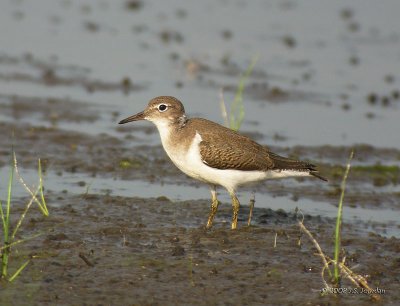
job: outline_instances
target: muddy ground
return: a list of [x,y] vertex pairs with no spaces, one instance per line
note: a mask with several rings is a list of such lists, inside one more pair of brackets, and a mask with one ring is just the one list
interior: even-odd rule
[[[323,5],[316,1],[209,1],[165,3],[161,1],[99,1],[83,4],[78,1],[25,1],[9,1],[0,12],[0,33],[5,42],[0,48],[0,174],[0,197],[4,206],[12,148],[16,153],[20,172],[29,176],[28,184],[35,183],[38,157],[42,162],[45,196],[51,216],[43,217],[35,205],[31,207],[16,239],[39,236],[12,247],[9,270],[10,275],[30,257],[30,263],[12,283],[0,279],[0,305],[372,305],[400,305],[400,259],[400,149],[398,143],[399,82],[397,49],[399,44],[398,5],[366,4],[332,2]],[[172,165],[162,148],[155,128],[149,124],[117,125],[118,121],[144,108],[149,97],[162,94],[188,98],[185,106],[188,113],[207,117],[219,112],[218,93],[224,91],[227,104],[234,97],[240,77],[244,74],[252,57],[259,53],[259,59],[244,88],[246,115],[241,132],[264,144],[274,144],[269,148],[278,154],[315,162],[329,183],[306,178],[281,181],[268,181],[239,191],[245,193],[267,194],[285,199],[294,210],[270,210],[268,204],[257,200],[251,227],[247,227],[248,205],[241,206],[238,230],[230,231],[231,207],[226,201],[221,204],[212,229],[204,230],[210,205],[206,186],[188,178]],[[304,198],[315,204],[304,217],[304,222],[327,255],[332,257],[335,220],[317,212],[337,206],[346,161],[351,150],[355,151],[345,197],[345,206],[359,213],[359,218],[343,221],[342,254],[348,267],[367,280],[376,295],[366,294],[344,279],[337,295],[321,295],[323,265],[312,242],[300,229],[294,209]],[[194,186],[204,189],[204,199],[183,201],[163,196],[145,196],[140,186],[142,182],[179,190]],[[14,227],[28,200],[21,189],[14,189],[10,221]],[[119,192],[118,183],[130,183],[123,197]],[[104,186],[91,187],[100,180]]]
[[[246,227],[248,206],[241,207],[238,231],[230,230],[231,209],[229,203],[223,203],[211,230],[204,229],[209,207],[208,200],[177,202],[164,197],[156,198],[122,197],[105,194],[77,194],[47,190],[45,181],[46,197],[51,216],[45,218],[34,208],[27,218],[18,238],[29,237],[35,232],[43,235],[13,248],[10,266],[10,274],[27,258],[31,257],[32,261],[14,283],[2,282],[0,305],[179,305],[198,304],[251,305],[278,304],[311,305],[371,305],[371,295],[343,293],[337,296],[320,296],[323,285],[321,275],[322,263],[308,237],[300,231],[298,224],[299,217],[287,212],[256,208],[252,227]],[[55,172],[62,183],[64,173],[77,172],[87,177],[87,181],[77,183],[85,186],[92,177],[113,177],[121,179],[160,182],[167,179],[179,184],[195,184],[172,166],[159,145],[139,145],[132,156],[130,140],[134,140],[131,127],[115,128],[124,136],[120,138],[107,134],[94,135],[70,131],[58,127],[55,121],[46,126],[0,122],[2,132],[13,130],[13,136],[0,138],[0,163],[4,167],[9,165],[11,142],[17,154],[20,168],[36,168],[37,151],[41,153],[45,172]],[[344,223],[343,234],[343,248],[348,266],[367,279],[371,287],[379,290],[382,304],[396,304],[400,297],[398,289],[400,239],[376,234],[368,223]],[[258,186],[260,192],[267,186],[268,192],[289,195],[336,201],[343,166],[335,163],[345,157],[350,148],[324,147],[275,148],[285,154],[300,155],[311,158],[323,154],[327,162],[321,165],[332,183],[305,189],[280,182]],[[349,178],[349,191],[346,197],[369,208],[393,207],[398,210],[398,195],[388,192],[364,194],[357,186],[373,185],[375,180],[379,180],[375,190],[398,184],[397,170],[379,168],[374,171],[366,171],[362,167]],[[49,112],[64,121],[95,121],[99,117],[81,102],[64,110],[58,101],[36,101],[35,107],[28,113],[46,119]],[[314,235],[327,255],[333,256],[333,231],[335,220],[319,216],[305,216],[304,224]],[[358,145],[356,161],[365,167],[373,168],[377,154],[386,159],[396,161],[400,152],[395,149],[382,149]],[[2,97],[2,109],[16,120],[27,116],[29,99]],[[14,222],[22,211],[26,198],[17,200],[13,209]],[[342,288],[349,290],[355,285],[343,280]],[[155,133],[154,128],[144,128],[141,133],[150,134]]]
[[[4,137],[0,137],[0,167],[10,166],[10,148],[14,147],[21,169],[36,169],[37,158],[41,158],[45,175],[45,189],[51,217],[45,218],[33,209],[18,237],[28,237],[35,233],[43,233],[39,237],[13,248],[9,272],[13,271],[29,256],[33,260],[13,284],[2,281],[0,305],[177,305],[199,304],[252,305],[276,304],[333,305],[371,304],[371,296],[367,294],[346,294],[321,296],[320,292],[323,287],[321,276],[322,263],[309,239],[299,229],[297,217],[287,212],[256,208],[252,227],[246,227],[248,208],[243,205],[240,215],[240,226],[238,231],[230,231],[231,208],[227,202],[222,204],[213,229],[206,231],[204,225],[208,214],[209,200],[174,202],[165,197],[155,198],[124,198],[103,193],[91,195],[88,183],[97,177],[106,177],[132,181],[133,186],[137,180],[159,183],[170,182],[180,185],[200,185],[193,180],[189,180],[172,165],[159,143],[149,144],[143,141],[143,135],[157,136],[153,126],[114,126],[112,133],[93,134],[64,128],[63,124],[94,124],[104,119],[101,112],[85,102],[63,99],[0,95],[2,115],[13,119],[0,122],[0,129]],[[367,279],[371,287],[380,290],[381,304],[396,304],[400,297],[398,289],[400,239],[382,235],[373,231],[375,222],[344,223],[343,236],[343,248],[348,266]],[[398,186],[400,179],[398,164],[400,153],[397,149],[358,145],[346,196],[346,205],[374,209],[388,208],[399,211],[399,193],[393,192],[392,186]],[[306,186],[282,181],[262,183],[253,188],[258,192],[268,192],[276,196],[302,197],[337,204],[345,160],[352,147],[338,147],[332,146],[298,147],[272,147],[275,152],[290,156],[322,160],[318,167],[330,179],[330,184],[317,184],[312,180],[306,180]],[[334,219],[306,216],[304,223],[313,233],[326,253],[332,255]],[[68,192],[68,185],[62,193],[46,189],[46,173],[52,173],[61,184],[66,173],[77,173],[85,179],[76,183],[88,188],[88,193],[79,195]],[[14,221],[21,212],[26,199],[16,201],[17,210],[13,210]],[[106,120],[117,122],[119,115],[112,112]],[[342,287],[349,290],[355,286],[344,280]],[[390,167],[377,165],[377,160],[384,160]],[[258,135],[249,131],[248,135],[256,139]]]
[[[235,231],[229,230],[231,211],[229,205],[222,205],[213,229],[206,231],[204,225],[208,211],[208,201],[172,202],[164,198],[152,199],[115,197],[89,194],[78,196],[50,194],[47,199],[50,204],[51,217],[46,218],[34,213],[29,217],[21,236],[40,231],[43,235],[13,249],[12,270],[28,256],[33,256],[33,261],[13,284],[4,283],[0,300],[1,305],[191,305],[264,305],[269,303],[300,305],[371,305],[371,298],[365,294],[348,294],[321,296],[320,292],[323,287],[321,276],[322,263],[309,239],[299,229],[296,216],[284,212],[256,208],[252,227],[245,226],[248,210],[242,209],[239,220],[239,229]],[[396,238],[387,238],[371,233],[363,236],[354,225],[345,225],[343,231],[343,247],[346,251],[346,262],[353,270],[366,278],[372,288],[381,290],[381,305],[397,304],[400,297],[398,289],[400,240]],[[306,216],[303,223],[312,231],[325,252],[332,254],[332,236],[334,221],[324,218]],[[345,280],[341,286],[346,289],[355,287]]]
[[[63,122],[74,123],[88,122],[94,124],[101,120],[99,114],[87,105],[67,99],[40,99],[32,97],[18,97],[0,96],[0,105],[3,113],[13,118],[13,122],[0,122],[0,131],[13,131],[0,139],[0,166],[10,165],[10,147],[13,146],[19,160],[24,167],[35,168],[39,157],[42,161],[44,170],[55,172],[61,178],[64,173],[79,173],[86,177],[86,183],[97,176],[129,180],[138,180],[150,182],[179,184],[199,186],[198,182],[189,178],[173,166],[160,143],[149,145],[144,139],[150,135],[158,140],[158,132],[152,125],[140,126],[114,126],[113,131],[120,137],[103,133],[94,135],[77,131],[66,130],[57,126]],[[322,174],[330,180],[328,184],[317,182],[313,179],[297,179],[298,182],[305,182],[306,186],[281,180],[275,181],[265,181],[244,190],[253,190],[259,192],[267,192],[275,196],[290,196],[295,199],[305,198],[337,204],[340,191],[340,185],[349,153],[354,150],[355,154],[352,171],[347,183],[349,187],[346,193],[347,204],[351,206],[375,209],[400,209],[400,192],[396,191],[400,183],[400,150],[393,148],[379,148],[368,145],[356,145],[354,146],[318,146],[270,147],[272,151],[283,155],[306,160],[322,160],[317,164]],[[20,122],[18,118],[29,118],[30,116],[42,121],[41,125]],[[255,138],[252,132],[243,133]]]

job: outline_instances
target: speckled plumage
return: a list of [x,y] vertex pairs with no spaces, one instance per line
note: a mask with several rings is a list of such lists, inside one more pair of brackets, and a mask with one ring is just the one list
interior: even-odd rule
[[[317,170],[313,164],[283,157],[272,152],[267,148],[257,143],[251,139],[223,126],[208,120],[200,118],[187,119],[183,128],[177,128],[171,137],[171,141],[176,143],[177,147],[181,145],[187,148],[191,143],[188,141],[181,142],[180,139],[192,139],[196,131],[201,135],[202,139],[200,143],[200,152],[203,162],[211,167],[219,169],[232,169],[248,171],[288,170],[292,170],[308,172],[316,172]],[[184,132],[185,136],[181,137]]]

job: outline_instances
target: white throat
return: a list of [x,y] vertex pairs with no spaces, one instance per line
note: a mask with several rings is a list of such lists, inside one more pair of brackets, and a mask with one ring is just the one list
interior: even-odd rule
[[152,121],[156,126],[160,135],[161,141],[165,151],[166,151],[169,156],[168,150],[169,152],[169,145],[168,145],[172,128],[170,121],[166,120],[156,120]]

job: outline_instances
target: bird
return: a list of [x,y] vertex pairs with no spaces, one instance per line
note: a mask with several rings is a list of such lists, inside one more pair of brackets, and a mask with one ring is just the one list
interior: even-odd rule
[[211,207],[206,226],[207,229],[211,228],[218,209],[219,203],[216,190],[217,186],[222,186],[227,190],[231,198],[233,211],[232,216],[231,228],[236,230],[240,203],[236,194],[238,187],[263,180],[291,177],[299,177],[310,176],[326,181],[328,180],[319,174],[318,169],[314,164],[284,157],[272,152],[266,147],[235,131],[212,121],[201,118],[187,118],[183,104],[177,98],[170,96],[159,96],[150,100],[146,108],[141,112],[121,120],[119,124],[142,120],[153,122],[158,130],[164,150],[175,166],[188,176],[210,185],[211,197]]

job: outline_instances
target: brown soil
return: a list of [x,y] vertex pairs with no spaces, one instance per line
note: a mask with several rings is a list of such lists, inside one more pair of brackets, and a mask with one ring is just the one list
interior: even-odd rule
[[[256,208],[251,228],[245,225],[248,212],[247,207],[241,208],[238,231],[230,230],[231,210],[229,204],[222,204],[213,229],[206,231],[204,226],[208,213],[209,201],[173,202],[164,197],[156,198],[125,198],[103,194],[76,195],[68,192],[56,193],[45,189],[51,217],[45,218],[32,210],[26,219],[18,238],[28,237],[35,233],[43,233],[39,237],[13,247],[10,265],[10,274],[30,256],[32,261],[14,283],[1,282],[0,305],[246,305],[284,304],[303,305],[371,305],[371,297],[366,294],[349,294],[353,284],[344,281],[340,288],[348,292],[337,295],[320,296],[323,286],[321,275],[322,263],[309,239],[299,229],[296,216],[285,212]],[[67,99],[0,95],[0,115],[8,119],[0,122],[0,167],[9,166],[11,146],[16,151],[20,168],[36,168],[37,157],[42,159],[44,171],[54,172],[59,175],[61,185],[63,173],[78,173],[88,178],[101,177],[192,185],[197,184],[194,180],[189,180],[172,165],[159,144],[151,145],[143,141],[142,135],[153,137],[156,132],[153,127],[117,126],[118,112],[100,111],[89,103]],[[381,304],[396,305],[400,299],[398,288],[400,262],[399,258],[400,242],[398,238],[383,237],[371,231],[375,225],[369,222],[343,223],[343,248],[348,266],[367,279],[372,288],[382,290]],[[355,165],[349,178],[345,201],[352,206],[373,209],[389,208],[398,214],[400,193],[392,190],[398,187],[400,180],[399,168],[400,150],[359,145],[356,149]],[[326,146],[306,147],[273,147],[277,153],[312,160],[320,160],[321,172],[330,179],[329,184],[314,184],[310,180],[306,187],[294,183],[278,181],[258,184],[256,190],[278,196],[304,197],[331,203],[337,203],[344,162],[351,148]],[[85,70],[62,78],[58,71],[76,68],[48,66],[28,56],[24,59],[2,56],[0,62],[21,62],[33,68],[36,74],[0,75],[0,81],[36,83],[48,86],[83,87],[90,91],[132,90],[137,88],[126,79],[112,84],[87,78]],[[313,234],[327,254],[332,254],[334,220],[321,217],[305,216],[304,224]],[[112,121],[113,128],[109,134],[94,134],[69,130],[64,123],[99,124],[105,117]],[[259,86],[259,94],[279,102],[288,95],[303,94]],[[22,211],[26,198],[13,201],[12,219],[14,223]],[[381,159],[389,166],[376,165]],[[303,95],[305,100],[317,94]],[[227,70],[215,73],[228,74]]]
[[[321,296],[320,292],[323,287],[321,276],[322,263],[309,239],[298,228],[296,216],[284,212],[261,209],[255,209],[254,226],[245,226],[246,208],[241,211],[238,230],[230,231],[230,206],[222,205],[213,229],[206,231],[203,226],[208,212],[208,201],[172,202],[165,198],[151,199],[113,197],[102,195],[71,196],[65,195],[48,195],[51,217],[45,218],[36,213],[31,214],[20,236],[28,236],[35,232],[42,232],[43,236],[14,247],[10,270],[14,269],[30,255],[34,259],[13,284],[2,283],[3,289],[0,295],[0,305],[195,305],[245,305],[286,304],[307,305],[371,305],[371,298],[365,294],[346,294]],[[360,234],[354,225],[345,225],[343,232],[343,248],[346,253],[346,262],[354,271],[367,278],[371,287],[385,290],[380,296],[384,305],[395,305],[399,300],[398,281],[400,240],[396,238],[388,239],[372,233],[366,236]],[[332,236],[334,221],[319,217],[306,216],[304,223],[315,236],[327,254],[332,254]],[[355,286],[343,281],[342,290],[349,290]],[[20,205],[16,215],[23,211]]]

